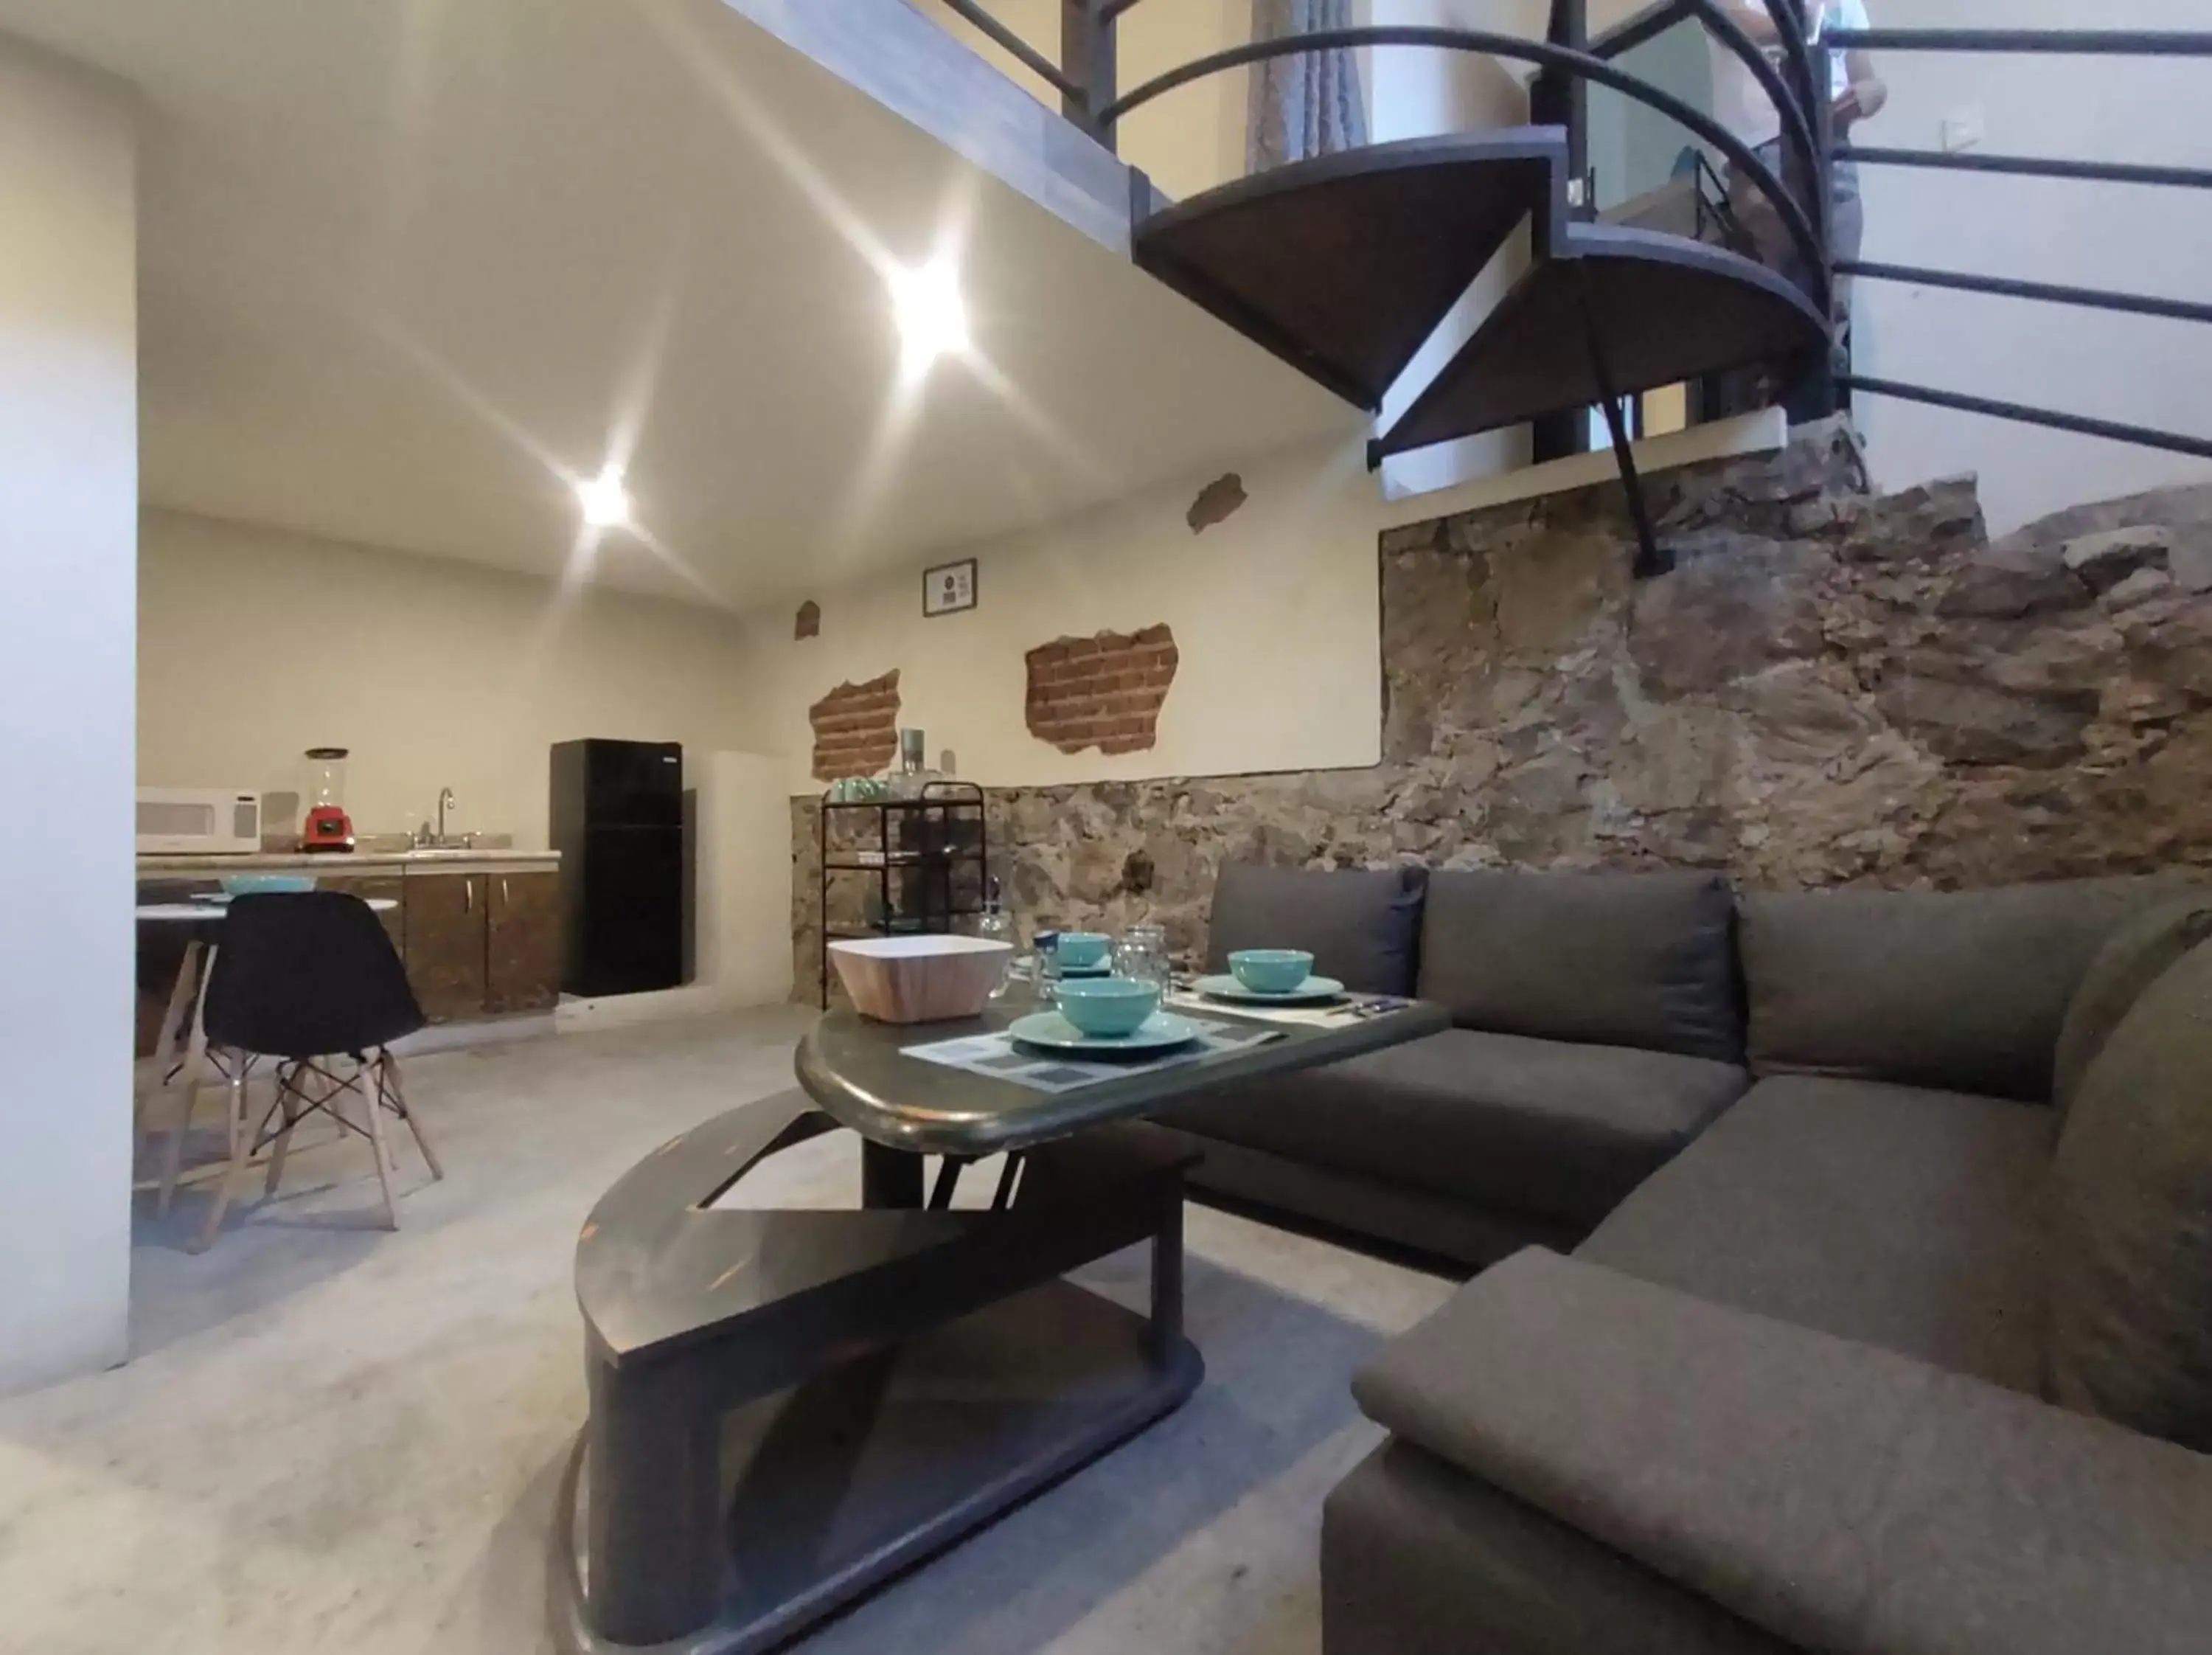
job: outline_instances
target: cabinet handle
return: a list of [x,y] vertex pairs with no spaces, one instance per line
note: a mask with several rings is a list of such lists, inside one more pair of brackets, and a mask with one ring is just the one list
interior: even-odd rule
[[473,913],[473,880],[465,880],[465,912]]
[[500,891],[501,904],[502,909],[509,905],[510,899],[507,878],[503,876],[501,880]]

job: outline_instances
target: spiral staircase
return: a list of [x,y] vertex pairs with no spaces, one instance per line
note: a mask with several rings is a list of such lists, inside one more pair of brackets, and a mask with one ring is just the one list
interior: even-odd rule
[[1608,403],[1627,395],[1819,350],[1824,332],[1819,308],[1789,281],[1741,254],[1685,237],[1576,219],[1569,211],[1570,152],[1565,127],[1532,126],[1385,143],[1274,168],[1165,208],[1133,226],[1133,252],[1139,265],[1339,395],[1373,411],[1516,229],[1534,218],[1537,257],[1373,446],[1376,459]]
[[[2212,439],[1855,373],[1829,319],[1838,278],[1851,277],[2210,324],[2212,304],[1838,257],[1832,240],[1830,183],[1838,163],[2212,191],[2212,170],[2051,157],[1864,148],[1838,135],[1828,94],[1836,52],[2212,58],[2212,33],[2104,29],[1814,29],[1808,0],[1759,0],[1756,17],[1718,0],[1657,0],[1598,35],[1588,28],[1589,0],[1553,0],[1541,40],[1459,27],[1371,24],[1255,40],[1171,68],[1125,93],[1116,88],[1116,24],[1140,0],[1063,0],[1060,55],[1048,58],[994,17],[985,0],[938,0],[1060,94],[1066,120],[1109,150],[1123,118],[1161,95],[1211,76],[1316,53],[1408,46],[1534,66],[1528,125],[1371,145],[1285,164],[1171,204],[1132,169],[1129,243],[1135,264],[1334,393],[1371,412],[1404,405],[1370,443],[1370,463],[1501,428],[1534,425],[1539,459],[1583,443],[1592,410],[1604,415],[1639,541],[1639,575],[1669,567],[1643,500],[1623,400],[1676,383],[1730,384],[1729,412],[1751,397],[1787,395],[1793,417],[1816,417],[1848,407],[1853,393],[1898,399],[2208,459]],[[1743,255],[1741,234],[1708,240],[1602,222],[1589,207],[1588,94],[1601,86],[1668,117],[1727,165],[1726,192],[1761,198],[1791,247],[1787,274]],[[1697,108],[1625,69],[1617,59],[1685,24],[1739,60],[1775,106],[1783,162],[1776,167]],[[1531,228],[1528,263],[1424,384],[1407,387],[1406,374],[1522,224]]]

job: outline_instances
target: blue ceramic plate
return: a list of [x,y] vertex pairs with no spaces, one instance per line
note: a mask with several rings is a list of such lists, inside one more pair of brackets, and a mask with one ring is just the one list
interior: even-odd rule
[[1192,985],[1194,991],[1207,997],[1226,1001],[1255,1004],[1294,1005],[1320,1003],[1342,998],[1346,986],[1339,980],[1316,975],[1310,976],[1297,989],[1281,992],[1267,992],[1249,989],[1230,974],[1199,977]]
[[1009,1025],[1008,1033],[1022,1044],[1061,1052],[1112,1055],[1156,1052],[1184,1044],[1200,1037],[1201,1027],[1186,1018],[1157,1012],[1131,1034],[1115,1037],[1086,1035],[1056,1011],[1024,1015]]

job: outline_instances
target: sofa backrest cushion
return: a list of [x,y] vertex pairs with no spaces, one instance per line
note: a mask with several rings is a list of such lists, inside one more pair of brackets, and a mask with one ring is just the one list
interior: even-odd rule
[[2063,1112],[2070,1107],[2087,1068],[2142,991],[2180,958],[2212,937],[2212,891],[2165,902],[2136,916],[2116,931],[2098,952],[2069,1005],[2054,1054],[2053,1104]]
[[1735,1062],[1743,1058],[1743,1031],[1736,986],[1733,895],[1722,875],[1705,873],[1542,873],[1485,872],[1432,873],[1423,923],[1419,993],[1447,1007],[1461,1026],[1535,1037],[1633,1047]]
[[1228,952],[1241,948],[1291,948],[1312,952],[1316,973],[1338,978],[1355,991],[1406,995],[1413,993],[1426,869],[1413,867],[1376,870],[1304,870],[1229,861],[1218,874],[1209,929],[1207,970],[1226,970]]
[[2142,992],[2088,1068],[2060,1136],[2055,1162],[2046,1378],[2052,1399],[2204,1452],[2212,1452],[2212,943],[2195,948]]
[[2055,1047],[2068,1006],[2100,947],[2137,911],[2176,894],[2175,885],[2148,879],[2066,881],[1964,892],[1865,891],[1748,895],[1743,904],[1740,937],[1748,1000],[1750,1062],[1755,1072],[1811,1074],[1917,1085],[2041,1103],[2051,1098]]

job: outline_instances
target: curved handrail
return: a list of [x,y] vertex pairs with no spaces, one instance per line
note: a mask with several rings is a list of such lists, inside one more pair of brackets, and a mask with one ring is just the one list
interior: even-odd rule
[[1128,113],[1170,91],[1213,74],[1273,58],[1334,50],[1378,46],[1426,46],[1528,62],[1605,85],[1673,119],[1719,150],[1769,199],[1814,275],[1817,298],[1825,306],[1831,301],[1829,277],[1822,244],[1806,212],[1772,172],[1741,139],[1684,101],[1586,52],[1490,32],[1422,25],[1384,25],[1317,31],[1234,46],[1165,71],[1097,110],[1092,117],[1101,131],[1110,131]]
[[[1801,93],[1793,93],[1769,59],[1741,27],[1721,10],[1715,0],[1686,0],[1691,9],[1691,19],[1703,25],[1744,64],[1774,104],[1789,139],[1792,141],[1810,179],[1817,178],[1817,147],[1807,106],[1801,101]],[[1784,11],[1789,0],[1767,0],[1770,13]],[[1786,41],[1791,33],[1778,16],[1778,24]]]

